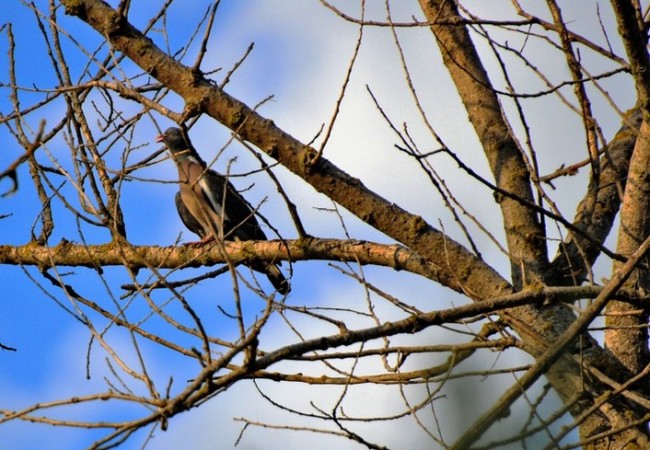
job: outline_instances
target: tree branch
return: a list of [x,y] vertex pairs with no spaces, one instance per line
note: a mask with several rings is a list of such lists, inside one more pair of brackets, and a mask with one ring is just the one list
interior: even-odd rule
[[75,244],[64,240],[56,246],[52,247],[31,243],[22,246],[0,245],[0,264],[23,265],[33,265],[45,268],[61,266],[95,267],[128,265],[132,269],[154,267],[158,269],[165,268],[210,266],[228,261],[236,263],[259,261],[275,261],[328,260],[354,262],[384,266],[399,270],[405,270],[437,281],[440,268],[408,249],[400,245],[388,245],[362,241],[311,238],[302,240],[224,242],[225,256],[217,246],[197,248],[188,246],[172,247],[144,246],[131,246],[126,243],[112,243],[100,245]]

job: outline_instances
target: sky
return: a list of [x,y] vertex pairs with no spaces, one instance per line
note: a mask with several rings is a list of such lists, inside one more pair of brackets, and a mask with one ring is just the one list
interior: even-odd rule
[[[208,69],[233,67],[252,41],[255,48],[227,86],[227,92],[251,106],[273,95],[258,111],[302,142],[309,142],[331,118],[359,32],[357,25],[346,23],[315,0],[221,0],[205,64]],[[419,215],[465,244],[463,235],[415,162],[394,149],[397,137],[387,128],[368,92],[369,88],[396,124],[407,123],[412,137],[425,150],[439,147],[420,118],[404,80],[404,72],[391,34],[386,28],[365,28],[362,46],[324,156],[384,197]],[[0,267],[0,284],[6,291],[0,306],[0,342],[19,351],[0,353],[0,408],[10,409],[106,389],[105,376],[111,378],[104,353],[95,342],[90,350],[90,379],[86,378],[89,332],[61,306],[74,307],[32,268]],[[192,448],[197,449],[233,448],[242,427],[239,417],[277,424],[317,426],[314,421],[300,420],[268,404],[251,383],[239,383],[204,406],[173,418],[167,432],[156,430],[148,449]],[[429,119],[443,141],[479,173],[489,178],[489,170],[429,32],[425,28],[400,29],[399,36],[414,85]],[[171,160],[162,160],[123,187],[122,200],[130,241],[137,245],[173,245],[179,236],[184,243],[193,239],[176,214],[173,201],[176,171]],[[524,102],[543,173],[584,158],[584,138],[578,117],[557,104],[557,98],[544,97]],[[299,211],[309,234],[321,237],[353,238],[392,243],[390,239],[341,210],[344,229],[329,200],[285,169],[274,171]],[[288,301],[296,305],[322,305],[333,308],[364,301],[365,290],[325,262],[306,262],[293,265],[292,292]],[[39,33],[32,12],[19,0],[7,1],[0,25],[11,22],[17,46],[17,76],[22,86],[55,87]],[[450,383],[443,400],[434,402],[435,413],[450,440],[513,380],[512,376],[478,378],[472,384]],[[363,273],[379,287],[425,310],[466,302],[462,297],[419,277],[366,266]],[[0,201],[0,233],[0,243],[17,245],[28,242],[40,208],[25,165],[19,170],[19,192]],[[189,132],[193,143],[207,161],[219,154],[214,169],[245,173],[259,166],[255,159],[237,143],[224,147],[231,133],[205,116]],[[0,448],[41,449],[43,442],[56,442],[57,448],[85,448],[97,435],[83,429],[64,430],[26,423],[0,425]],[[477,220],[501,240],[500,219],[491,193],[468,181],[451,161],[440,158],[434,162],[459,201],[467,205]],[[249,427],[237,448],[251,449],[282,448],[361,448],[357,443],[332,436]],[[287,239],[297,234],[272,182],[261,173],[233,181],[249,198]],[[302,411],[333,408],[343,389],[261,382],[259,389]],[[391,448],[414,449],[430,441],[413,420],[374,425],[357,423],[354,428]],[[206,280],[191,291],[198,310],[214,319],[208,329],[216,334],[232,334],[232,325],[218,313],[215,302],[227,309],[228,278]],[[345,400],[346,413],[363,415],[400,411],[404,406],[400,393],[371,386],[354,389]],[[145,344],[148,370],[161,386],[172,376],[179,387],[197,371],[187,360]],[[166,23],[172,52],[179,49],[210,2],[194,0],[172,4]],[[155,113],[155,121],[145,116],[135,131],[139,147],[128,156],[134,162],[159,149],[154,140],[160,129],[174,124]],[[91,270],[75,269],[64,274],[86,296],[116,303],[119,289],[107,289]],[[568,3],[562,9],[572,28],[601,39],[594,2],[588,9]],[[586,180],[585,171],[569,180],[558,180],[557,206],[570,217]],[[60,24],[88,50],[93,51],[101,40],[87,25],[60,13]],[[61,417],[114,419],[134,411],[113,405],[62,411]],[[50,242],[53,246],[62,238],[79,242],[78,224],[59,206],[54,209],[57,225]],[[606,138],[611,138],[621,122],[604,98],[594,95],[593,104]],[[616,77],[603,84],[623,110],[633,105],[634,93],[625,77]],[[263,334],[265,348],[275,348],[296,338],[277,317]],[[23,153],[4,125],[0,130],[0,171]],[[524,355],[485,353],[476,362],[486,368],[530,363]],[[508,1],[468,2],[475,13],[510,19]],[[131,22],[142,28],[161,2],[132,0]],[[391,2],[394,21],[422,18],[416,0]],[[497,248],[482,237],[480,243],[484,258],[505,276],[509,264]],[[432,328],[421,334],[402,338],[405,343],[448,342],[459,336]],[[135,359],[128,335],[112,327],[106,334],[129,362]],[[26,118],[33,130],[43,117],[53,124],[66,108],[60,102]],[[567,77],[567,69],[550,56],[535,61],[556,81]],[[74,73],[80,73],[89,58],[71,42],[63,39]],[[61,137],[47,148],[47,155],[69,168],[69,154]],[[0,33],[0,83],[8,82],[7,28]],[[523,91],[534,92],[542,87],[526,71],[514,72],[514,80]],[[367,19],[384,20],[384,1],[367,0]],[[319,324],[306,323],[300,327],[306,338],[336,331]],[[106,269],[105,279],[114,286],[129,281],[123,269]],[[13,106],[5,83],[0,87],[0,113],[6,116]],[[84,226],[84,237],[94,244],[107,241],[107,233]],[[141,431],[122,446],[123,450],[140,448],[147,436]],[[146,314],[147,306],[137,297],[128,303],[132,314]],[[512,46],[523,45],[532,55],[545,49],[512,36]],[[386,321],[400,316],[393,308],[379,302],[378,310]],[[359,2],[335,2],[349,15],[359,15]],[[259,312],[263,303],[252,295],[245,306],[247,315]],[[164,105],[181,112],[182,102],[171,95]],[[603,24],[614,31],[610,13],[601,9]],[[404,395],[416,401],[423,391],[409,388]],[[159,28],[151,35],[158,45],[166,45]],[[487,69],[494,74],[498,62],[486,56]],[[550,413],[557,404],[552,398],[540,408]],[[501,428],[495,427],[484,442],[500,437]],[[21,92],[23,104],[33,101],[34,93]],[[139,109],[123,102],[125,116]],[[0,193],[11,187],[6,179],[0,181]],[[512,103],[504,102],[505,109],[512,112]],[[126,61],[125,71],[136,70]],[[76,195],[65,186],[66,195]]]

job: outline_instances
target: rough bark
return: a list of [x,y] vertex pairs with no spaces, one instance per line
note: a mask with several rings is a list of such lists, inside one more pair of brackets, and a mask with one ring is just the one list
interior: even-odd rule
[[[650,126],[644,122],[638,137],[630,165],[624,198],[621,210],[621,224],[618,240],[618,252],[624,255],[630,255],[650,233],[650,159]],[[648,363],[648,334],[647,329],[648,315],[646,310],[625,302],[614,301],[608,305],[607,314],[606,346],[631,373],[639,373]],[[637,287],[647,291],[650,287],[650,279],[647,268],[648,264],[647,259],[643,264],[627,282],[628,289]]]
[[564,286],[579,285],[587,279],[596,260],[601,254],[601,248],[594,243],[603,244],[608,236],[619,211],[626,183],[630,160],[642,119],[641,108],[636,108],[626,113],[621,127],[615,136],[602,151],[603,155],[599,165],[601,170],[598,179],[591,181],[583,198],[578,207],[573,224],[592,239],[592,241],[572,232],[560,246],[556,255],[551,264],[551,273],[549,277],[555,284]]
[[[642,13],[635,2],[613,0],[612,4],[617,20],[619,33],[622,39],[629,61],[630,70],[633,76],[637,93],[637,99],[643,119],[631,159],[621,211],[621,224],[618,237],[617,252],[628,256],[650,233],[650,57],[646,46],[648,39],[646,26],[642,18]],[[607,310],[607,328],[605,338],[606,348],[632,373],[640,373],[649,362],[648,345],[648,311],[625,302],[617,302],[609,303]],[[650,287],[650,275],[647,258],[627,284],[628,288],[638,288],[645,293]],[[645,424],[639,428],[643,432],[648,433],[648,426]],[[642,384],[644,390],[648,393],[648,382]]]

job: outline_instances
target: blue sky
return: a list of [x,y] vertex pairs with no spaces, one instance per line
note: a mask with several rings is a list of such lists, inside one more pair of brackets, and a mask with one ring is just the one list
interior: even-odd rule
[[[259,112],[302,141],[309,142],[330,118],[356,41],[358,28],[342,21],[316,1],[222,0],[205,64],[207,69],[223,67],[216,80],[238,60],[252,41],[256,48],[234,77],[226,90],[251,106],[270,95],[274,96]],[[399,123],[405,122],[422,148],[436,149],[436,143],[422,123],[406,86],[392,37],[386,29],[368,28],[332,138],[325,150],[325,156],[383,196],[416,213],[462,242],[462,235],[415,162],[394,150],[395,137],[387,128],[366,90],[369,85],[389,115]],[[6,289],[0,308],[0,341],[19,350],[0,353],[0,408],[21,408],[33,403],[102,391],[107,387],[103,377],[111,377],[105,354],[96,342],[90,347],[91,378],[86,380],[86,358],[90,335],[83,325],[56,303],[74,306],[32,267],[0,267],[0,285]],[[414,83],[430,119],[444,142],[486,177],[490,174],[453,87],[445,73],[430,33],[425,29],[410,29],[399,32]],[[250,383],[240,383],[204,406],[173,419],[167,432],[157,431],[149,448],[231,448],[242,427],[233,417],[295,425],[297,419],[266,404]],[[138,245],[172,245],[182,232],[182,241],[194,240],[175,214],[173,198],[177,186],[159,181],[173,181],[177,173],[169,159],[137,174],[143,179],[126,182],[121,195],[130,241]],[[526,102],[544,173],[585,157],[579,118],[558,105],[555,99],[543,98]],[[364,302],[365,290],[324,262],[296,263],[289,302],[296,305],[345,306]],[[21,1],[9,0],[0,23],[12,22],[17,45],[17,76],[21,86],[45,89],[57,87],[32,14]],[[0,199],[0,217],[0,243],[25,244],[41,210],[26,166],[19,170],[20,190],[14,195]],[[278,167],[275,172],[297,207],[309,233],[321,237],[345,237],[338,216],[320,209],[332,207],[331,202],[290,172]],[[364,274],[381,288],[424,309],[462,303],[464,299],[419,277],[379,268],[364,268]],[[450,437],[480,409],[462,407],[483,395],[485,404],[498,397],[500,386],[512,384],[512,377],[495,377],[464,386],[453,384],[438,414]],[[40,448],[44,442],[57,442],[59,448],[85,448],[95,436],[86,430],[63,430],[26,423],[2,424],[0,448]],[[500,219],[490,193],[465,180],[451,161],[438,160],[436,168],[445,176],[458,199],[468,205],[478,220],[501,238]],[[238,448],[306,448],[360,448],[354,443],[333,437],[250,428]],[[271,181],[263,173],[235,180],[254,204],[263,203],[260,209],[287,239],[297,236],[288,214]],[[218,312],[215,302],[228,310],[229,279],[225,276],[205,281],[191,290],[193,305],[206,317],[210,332],[227,337],[233,333],[233,325]],[[120,284],[129,282],[125,269],[106,269],[105,285],[93,270],[61,268],[67,278],[85,297],[119,305]],[[198,370],[185,358],[144,343],[143,347],[152,377],[162,387],[172,375],[178,388]],[[261,382],[263,390],[304,411],[310,411],[309,399],[324,409],[333,407],[341,388],[321,389]],[[197,0],[174,3],[167,20],[171,50],[180,49],[209,2]],[[404,406],[398,392],[381,393],[373,386],[354,390],[345,402],[346,410],[359,414],[398,410]],[[427,438],[412,421],[400,424],[398,435],[390,422],[376,427],[360,424],[358,429],[393,448],[417,448]],[[223,149],[231,134],[208,117],[200,119],[190,133],[194,145],[208,161]],[[137,124],[135,141],[141,146],[129,155],[132,163],[159,149],[156,125],[164,129],[173,123],[154,113]],[[213,167],[244,174],[259,164],[240,144],[228,145]],[[61,238],[80,242],[78,225],[60,204],[54,206],[56,227],[50,243],[54,246]],[[111,405],[62,411],[62,417],[115,419],[135,411]],[[77,20],[60,14],[60,24],[91,52],[101,41],[95,32]],[[268,350],[296,339],[286,325],[276,317],[262,337]],[[558,205],[570,217],[583,188],[584,174],[557,183],[564,193],[576,185],[575,196],[557,196]],[[391,240],[342,211],[347,231],[355,238],[386,242]],[[596,96],[593,103],[606,137],[611,138],[620,122],[605,100]],[[604,83],[622,108],[632,107],[634,92],[623,76]],[[4,127],[0,127],[0,171],[23,152]],[[70,153],[60,135],[41,153],[42,163],[57,161],[70,168]],[[116,328],[109,328],[106,336],[129,362],[135,361],[129,336]],[[26,118],[33,130],[44,117],[52,125],[66,109],[61,100]],[[63,40],[74,78],[79,77],[89,58],[67,39]],[[141,28],[160,2],[133,1],[131,21]],[[582,17],[580,7],[567,6],[564,13],[573,26],[598,34],[593,18]],[[485,258],[505,275],[509,262],[487,241],[480,241]],[[525,364],[527,358],[493,354],[483,356],[484,366]],[[396,21],[420,14],[415,0],[393,5]],[[0,82],[7,83],[7,30],[0,33]],[[539,59],[540,67],[562,80],[568,72],[550,57]],[[107,242],[108,233],[82,224],[83,237],[93,244]],[[427,342],[448,341],[457,337],[435,329],[416,336]],[[308,337],[337,332],[320,324],[304,323],[302,332]],[[145,317],[149,309],[141,298],[128,299],[130,315]],[[369,16],[375,19],[385,18],[384,2],[368,0]],[[246,295],[246,313],[253,317],[264,305],[255,295]],[[8,88],[0,88],[0,114],[12,111]],[[539,89],[537,82],[522,74],[519,82],[523,91]],[[140,448],[146,436],[141,432],[121,448]],[[491,13],[506,17],[507,2],[494,2]],[[385,320],[398,317],[398,313],[383,303],[379,308]],[[164,105],[180,113],[183,104],[171,95]],[[139,110],[137,105],[121,102],[124,115]],[[169,311],[184,320],[183,311],[170,301]],[[36,94],[21,91],[23,105],[32,102]],[[340,1],[348,13],[356,15],[359,8]],[[115,150],[107,158],[117,167],[120,155]],[[151,35],[160,46],[164,41],[160,32]],[[72,199],[76,194],[69,184],[63,188]],[[496,67],[493,59],[485,58],[489,69]],[[11,185],[2,179],[0,192]],[[128,61],[123,68],[136,72]],[[606,25],[612,20],[604,13]]]

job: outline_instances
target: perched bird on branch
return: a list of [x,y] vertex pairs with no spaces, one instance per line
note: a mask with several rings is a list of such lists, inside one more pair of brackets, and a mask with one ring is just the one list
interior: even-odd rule
[[[255,212],[224,176],[210,169],[206,165],[188,143],[179,128],[171,127],[155,139],[166,145],[178,169],[180,190],[175,197],[176,205],[180,218],[188,229],[202,238],[199,242],[191,244],[197,246],[204,245],[218,238],[233,241],[258,240],[268,240],[255,217]],[[255,262],[247,265],[253,269],[266,275],[276,290],[283,295],[290,291],[290,285],[276,264],[265,262]]]

